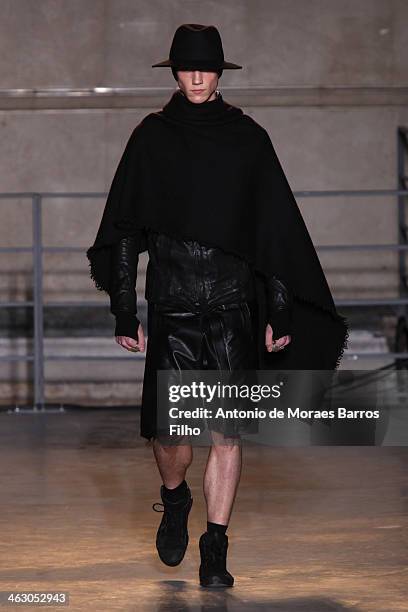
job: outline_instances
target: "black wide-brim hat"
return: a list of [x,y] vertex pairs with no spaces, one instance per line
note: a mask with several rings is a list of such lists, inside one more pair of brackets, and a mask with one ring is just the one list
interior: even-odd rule
[[191,24],[182,24],[177,29],[174,35],[168,59],[152,65],[152,67],[170,67],[182,70],[190,70],[217,71],[221,69],[239,69],[243,67],[234,63],[225,61],[221,38],[218,30],[214,25]]

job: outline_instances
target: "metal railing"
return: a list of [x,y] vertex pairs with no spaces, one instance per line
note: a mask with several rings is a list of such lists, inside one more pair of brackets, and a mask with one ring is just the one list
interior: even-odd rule
[[[44,391],[44,360],[88,360],[145,359],[144,353],[128,356],[80,355],[54,356],[44,354],[44,307],[106,307],[106,303],[97,301],[76,302],[60,301],[43,303],[43,276],[42,257],[44,252],[79,252],[84,254],[84,266],[86,266],[86,249],[78,247],[47,247],[42,244],[42,203],[44,199],[59,198],[107,198],[107,192],[89,192],[55,193],[45,192],[41,193],[24,192],[20,193],[0,193],[0,200],[17,199],[32,199],[32,247],[0,247],[0,252],[31,252],[33,256],[33,300],[0,302],[0,308],[28,306],[34,308],[34,351],[32,355],[12,355],[0,356],[0,361],[32,361],[34,374],[34,409],[43,409],[45,404]],[[408,178],[405,173],[405,165],[408,154],[408,128],[399,127],[397,132],[398,150],[398,184],[395,190],[343,190],[293,191],[295,198],[322,197],[365,197],[396,196],[398,204],[398,217],[399,239],[398,244],[363,244],[315,245],[317,251],[367,251],[384,250],[399,251],[399,296],[395,298],[375,299],[351,299],[335,300],[336,307],[351,306],[363,307],[384,306],[394,307],[398,314],[398,332],[404,340],[408,340],[408,290],[406,266],[404,251],[408,251],[408,237],[405,208],[405,199],[408,195],[407,182]],[[365,358],[376,358],[384,356],[398,360],[408,359],[408,350],[399,350],[392,352],[354,352],[349,356],[346,351],[345,358],[357,358],[361,355]],[[401,339],[396,338],[396,346]],[[404,342],[405,349],[408,349],[406,342]]]

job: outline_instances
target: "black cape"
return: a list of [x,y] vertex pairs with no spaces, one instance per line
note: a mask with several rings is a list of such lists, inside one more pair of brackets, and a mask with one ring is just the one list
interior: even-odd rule
[[[192,102],[178,89],[161,111],[150,113],[135,127],[129,138],[113,179],[94,244],[87,251],[91,276],[97,289],[109,292],[110,278],[110,247],[123,237],[141,229],[152,229],[180,239],[193,239],[207,245],[221,248],[247,260],[255,271],[257,303],[258,352],[260,369],[307,369],[332,370],[338,367],[348,340],[348,321],[336,311],[331,293],[312,241],[267,131],[241,109],[230,104],[219,94],[215,100],[198,103]],[[268,275],[277,275],[293,294],[292,341],[281,351],[270,353],[265,349],[265,329],[267,321],[264,279]],[[147,249],[146,241],[142,240],[139,253]]]

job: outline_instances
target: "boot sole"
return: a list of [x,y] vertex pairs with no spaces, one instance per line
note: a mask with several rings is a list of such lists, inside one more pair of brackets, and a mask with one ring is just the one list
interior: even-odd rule
[[233,587],[233,583],[231,584],[227,584],[221,581],[218,580],[220,579],[214,580],[214,578],[211,582],[207,583],[208,582],[202,582],[200,579],[200,586],[204,588],[209,588],[211,589],[216,588],[214,589],[221,588],[229,588]]

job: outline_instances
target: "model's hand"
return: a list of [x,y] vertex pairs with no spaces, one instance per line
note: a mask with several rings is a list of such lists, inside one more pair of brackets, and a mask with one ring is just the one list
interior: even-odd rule
[[291,335],[286,335],[280,338],[275,340],[273,337],[273,331],[271,326],[268,323],[266,327],[265,338],[265,345],[268,352],[276,351],[281,350],[290,343],[291,339]]
[[145,348],[145,341],[143,329],[141,322],[138,327],[138,340],[125,336],[115,336],[116,342],[124,348],[132,352],[144,352]]

